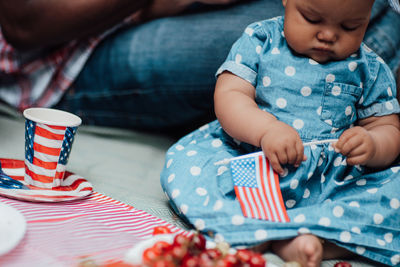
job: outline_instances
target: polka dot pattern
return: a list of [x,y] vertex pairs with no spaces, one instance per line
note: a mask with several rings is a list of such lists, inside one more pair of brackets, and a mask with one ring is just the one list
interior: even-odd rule
[[276,105],[280,108],[285,108],[287,104],[287,103],[286,99],[282,98],[278,98],[276,102]]
[[300,119],[295,119],[293,122],[293,126],[295,129],[299,129],[298,130],[303,128],[304,126],[304,121]]
[[264,240],[266,239],[268,235],[267,231],[263,229],[258,229],[260,230],[256,230],[255,233],[255,239],[258,240]]
[[232,224],[235,225],[242,225],[244,222],[244,217],[241,215],[234,215],[232,218]]
[[300,214],[298,215],[294,218],[294,222],[299,223],[301,223],[305,221],[306,219],[305,215],[304,214]]
[[306,86],[305,86],[301,88],[301,93],[303,96],[307,96],[311,95],[312,91],[312,89],[310,87]]
[[344,211],[343,207],[339,206],[335,206],[333,210],[333,215],[336,217],[342,217],[344,212]]
[[278,48],[273,48],[271,52],[271,54],[277,55],[281,53],[280,52]]
[[340,233],[340,241],[345,242],[343,243],[347,243],[350,242],[351,238],[352,237],[350,232],[346,231],[344,231]]
[[195,176],[199,176],[201,173],[201,168],[196,166],[194,166],[190,168],[190,171],[191,175]]
[[296,70],[293,66],[289,66],[285,68],[285,74],[288,76],[294,76],[296,72]]
[[261,81],[263,81],[263,85],[266,87],[270,86],[271,82],[271,80],[269,76],[264,76],[263,80]]

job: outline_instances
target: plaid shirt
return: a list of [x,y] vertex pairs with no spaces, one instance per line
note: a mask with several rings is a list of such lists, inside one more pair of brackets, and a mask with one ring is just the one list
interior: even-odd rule
[[73,41],[66,45],[52,51],[45,51],[23,52],[18,51],[9,45],[5,40],[0,31],[0,98],[4,101],[22,111],[26,108],[33,106],[38,106],[49,107],[57,103],[64,93],[69,87],[80,72],[89,56],[101,38],[92,38],[82,42]]
[[398,13],[400,13],[400,1],[398,0],[389,0],[389,3],[394,10]]
[[[0,99],[17,108],[21,111],[26,108],[34,106],[49,107],[57,103],[79,74],[91,53],[101,39],[114,30],[124,24],[132,22],[133,18],[128,17],[123,24],[119,25],[100,36],[92,38],[79,42],[73,41],[62,47],[49,51],[37,51],[25,53],[16,50],[6,42],[0,30]],[[400,13],[400,7],[399,0],[388,0],[393,9]]]

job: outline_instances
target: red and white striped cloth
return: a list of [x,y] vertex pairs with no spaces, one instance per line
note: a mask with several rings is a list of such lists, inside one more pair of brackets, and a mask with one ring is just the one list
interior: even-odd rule
[[46,266],[76,266],[86,259],[94,260],[98,265],[106,262],[122,260],[126,252],[138,242],[151,237],[155,226],[167,226],[173,233],[184,232],[184,231],[154,216],[94,191],[92,196],[76,201],[57,203],[31,203],[0,197],[0,202],[7,204],[15,208],[25,216],[27,223],[27,231],[23,239],[14,250],[0,257],[0,266],[5,267],[22,266],[39,267]]

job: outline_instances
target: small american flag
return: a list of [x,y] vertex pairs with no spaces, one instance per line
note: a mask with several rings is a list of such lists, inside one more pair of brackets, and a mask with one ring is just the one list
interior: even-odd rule
[[71,149],[77,127],[53,126],[26,120],[25,143],[25,181],[34,186],[42,188],[51,188],[59,186],[64,176],[67,162]]
[[278,222],[288,222],[290,221],[285,208],[279,185],[279,177],[274,171],[262,152],[257,152],[230,159],[232,177],[233,177],[235,192],[241,206],[242,211],[245,217],[267,220]]

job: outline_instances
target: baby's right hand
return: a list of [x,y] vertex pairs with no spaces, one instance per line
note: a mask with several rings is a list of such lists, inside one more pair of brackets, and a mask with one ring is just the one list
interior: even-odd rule
[[277,173],[282,175],[284,172],[282,165],[287,164],[293,164],[296,168],[300,165],[302,161],[306,160],[306,156],[304,154],[304,147],[299,135],[296,130],[281,121],[278,120],[268,125],[267,130],[262,137],[260,141],[261,148],[268,159],[272,167]]

